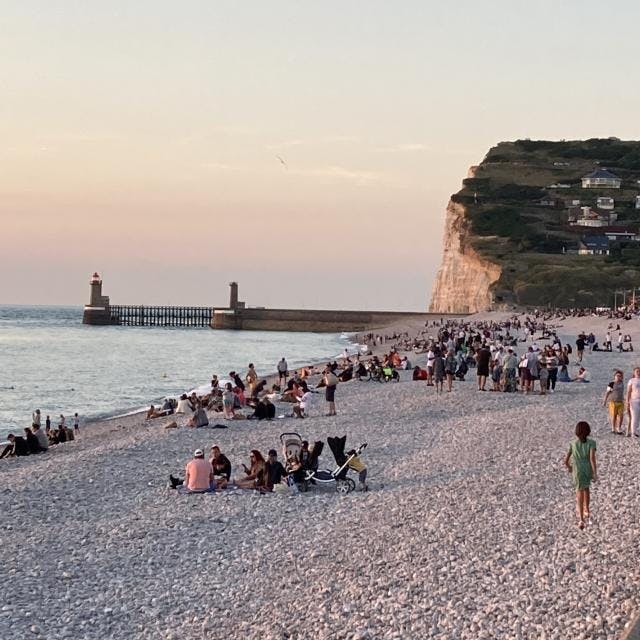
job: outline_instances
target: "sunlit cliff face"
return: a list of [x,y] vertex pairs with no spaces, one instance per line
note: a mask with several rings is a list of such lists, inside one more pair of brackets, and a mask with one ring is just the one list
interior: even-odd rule
[[436,278],[431,301],[430,311],[438,313],[472,313],[486,310],[491,307],[492,299],[489,286],[500,278],[501,271],[500,267],[480,257],[470,245],[464,219],[465,211],[463,206],[450,201],[447,209],[445,221],[444,246],[442,262]]

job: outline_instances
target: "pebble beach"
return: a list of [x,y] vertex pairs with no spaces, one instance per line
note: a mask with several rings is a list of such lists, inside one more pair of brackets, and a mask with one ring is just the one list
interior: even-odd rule
[[[591,384],[558,383],[557,393],[547,396],[477,392],[474,370],[450,392],[439,395],[404,371],[400,383],[350,382],[337,385],[337,417],[325,417],[323,397],[317,396],[309,418],[303,420],[229,421],[227,429],[164,429],[165,419],[146,421],[139,414],[85,426],[78,441],[53,448],[47,454],[0,462],[0,536],[4,549],[0,573],[0,636],[3,640],[44,639],[297,639],[494,638],[515,639],[618,639],[637,608],[640,573],[637,515],[640,484],[640,439],[612,435],[601,400],[614,368],[623,369],[626,383],[639,360],[634,353],[586,353]],[[309,441],[347,434],[347,448],[369,443],[362,457],[369,470],[369,491],[340,496],[328,485],[295,496],[230,490],[206,495],[181,495],[167,488],[168,474],[181,475],[194,450],[218,444],[231,461],[235,476],[251,450],[280,449],[278,437],[283,431],[296,431]],[[599,480],[592,490],[592,521],[583,532],[576,527],[574,491],[563,461],[578,420],[588,420],[598,447]],[[601,317],[563,320],[557,334],[572,345],[579,330],[603,333],[609,321]],[[624,322],[623,330],[637,337],[640,320]],[[336,466],[326,446],[320,466]],[[413,363],[424,363],[424,357],[408,354]]]

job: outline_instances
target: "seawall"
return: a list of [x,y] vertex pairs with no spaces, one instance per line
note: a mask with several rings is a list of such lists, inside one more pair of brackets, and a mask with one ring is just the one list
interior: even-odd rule
[[343,310],[263,309],[244,308],[233,310],[216,310],[211,323],[211,328],[218,329],[273,331],[326,332],[336,333],[343,332],[356,332],[385,327],[397,322],[409,319],[420,319],[424,321],[442,317],[449,314],[431,314],[419,312],[355,311]]

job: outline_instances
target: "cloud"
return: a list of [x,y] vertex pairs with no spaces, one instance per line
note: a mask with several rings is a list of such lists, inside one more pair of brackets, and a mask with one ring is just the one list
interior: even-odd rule
[[359,140],[356,136],[348,135],[330,135],[328,136],[313,138],[297,138],[270,144],[265,147],[269,150],[278,150],[300,146],[317,146],[335,144],[346,144],[359,142]]
[[421,143],[402,143],[384,147],[380,147],[375,150],[383,152],[404,152],[423,151],[428,150],[427,146]]
[[200,167],[204,169],[214,171],[236,172],[242,170],[240,167],[227,164],[224,163],[212,162],[201,163]]
[[389,182],[382,174],[371,171],[351,169],[336,165],[312,169],[293,169],[290,173],[303,176],[312,177],[328,177],[353,182],[359,185],[363,185],[370,184],[374,182]]

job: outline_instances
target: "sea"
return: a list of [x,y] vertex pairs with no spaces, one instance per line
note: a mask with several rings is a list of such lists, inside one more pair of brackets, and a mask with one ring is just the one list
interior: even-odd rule
[[61,413],[69,420],[77,411],[82,421],[126,414],[149,406],[168,396],[172,397],[199,388],[208,388],[213,373],[224,380],[233,369],[243,377],[249,363],[253,362],[259,375],[273,374],[280,357],[286,357],[290,369],[342,355],[346,348],[351,354],[358,350],[346,334],[241,331],[220,331],[203,328],[92,326],[82,324],[82,306],[0,306],[0,442],[12,431],[22,432],[23,428],[31,425],[32,411],[41,409],[43,425],[47,414],[55,426]]

